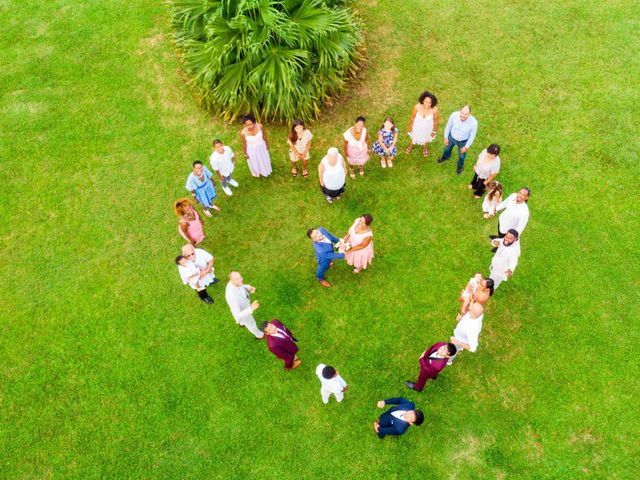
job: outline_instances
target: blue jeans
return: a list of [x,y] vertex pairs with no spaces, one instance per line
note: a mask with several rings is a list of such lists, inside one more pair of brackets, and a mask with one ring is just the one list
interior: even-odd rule
[[334,252],[324,257],[318,261],[318,266],[316,272],[317,280],[325,280],[324,275],[326,271],[330,268],[330,264],[332,260],[339,259],[344,259],[345,255],[341,253],[336,253]]
[[454,146],[458,146],[459,154],[457,165],[457,169],[463,169],[466,156],[466,152],[462,154],[461,150],[465,145],[468,139],[459,141],[454,139],[450,134],[448,137],[449,144],[445,148],[441,157],[448,160],[451,156]]

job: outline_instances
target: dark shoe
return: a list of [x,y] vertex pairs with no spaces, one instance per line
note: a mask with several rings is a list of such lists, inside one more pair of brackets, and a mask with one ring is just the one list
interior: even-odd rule
[[211,284],[216,284],[220,282],[220,280],[216,277],[214,277],[213,282],[212,280]]
[[499,247],[495,247],[490,250],[494,253],[497,252],[498,248]]
[[202,298],[202,301],[207,304],[213,304],[214,302],[214,300],[209,296]]
[[489,238],[493,240],[499,238],[497,235],[489,235]]
[[413,382],[409,381],[405,381],[404,384],[406,386],[410,389],[415,390],[415,384]]
[[456,173],[459,177],[462,174],[463,170],[463,168],[457,168]]
[[320,285],[327,288],[331,287],[331,285],[329,281],[322,279],[324,280],[319,280]]
[[441,158],[440,156],[437,160],[437,163],[442,163],[446,161],[447,160],[449,160],[441,156]]

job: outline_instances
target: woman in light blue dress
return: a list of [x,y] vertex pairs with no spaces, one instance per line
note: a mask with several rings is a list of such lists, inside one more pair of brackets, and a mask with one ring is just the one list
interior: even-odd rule
[[211,208],[220,212],[220,208],[214,204],[217,193],[212,178],[212,173],[203,165],[201,161],[195,161],[193,164],[193,171],[189,176],[186,183],[186,187],[192,194],[196,201],[202,205],[204,214],[210,217],[212,216],[209,210]]

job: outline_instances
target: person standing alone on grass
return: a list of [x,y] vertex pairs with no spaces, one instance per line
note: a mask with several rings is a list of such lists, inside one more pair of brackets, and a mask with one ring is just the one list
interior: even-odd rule
[[291,172],[293,177],[296,177],[298,173],[297,167],[297,163],[300,159],[302,163],[302,176],[307,179],[308,175],[308,162],[310,158],[309,152],[313,136],[309,129],[306,129],[303,121],[299,120],[295,120],[287,139],[290,149],[290,159],[292,163],[292,168]]
[[275,319],[271,321],[266,321],[261,324],[260,329],[267,337],[267,344],[270,351],[276,356],[284,361],[284,369],[287,371],[297,368],[301,363],[296,354],[298,350],[298,346],[296,344],[297,340],[293,335],[289,329],[278,320]]
[[320,391],[323,403],[328,405],[331,394],[335,396],[337,402],[342,402],[344,395],[348,388],[347,384],[334,367],[323,364],[319,364],[316,369],[316,373],[321,383],[321,391]]
[[243,278],[239,272],[234,271],[229,274],[229,281],[226,287],[225,294],[225,298],[233,316],[237,324],[242,327],[246,327],[258,340],[264,338],[264,333],[258,329],[252,313],[260,307],[258,301],[250,302],[250,294],[255,293],[256,289],[252,286],[243,283]]
[[387,405],[397,405],[380,415],[379,420],[374,422],[373,426],[378,438],[382,439],[387,435],[401,435],[405,433],[411,425],[420,426],[424,420],[424,416],[422,410],[415,410],[415,404],[402,397],[390,398],[386,400],[380,400],[377,404],[378,408],[383,408]]
[[217,195],[215,187],[213,183],[211,172],[203,165],[201,161],[197,160],[193,162],[193,171],[189,176],[186,183],[186,189],[190,191],[195,200],[202,205],[204,214],[210,217],[212,216],[209,210],[211,208],[217,211],[221,210],[213,203]]
[[471,109],[469,105],[464,105],[460,111],[451,114],[446,125],[444,133],[444,140],[445,148],[441,156],[436,163],[442,163],[450,158],[453,150],[454,146],[458,147],[459,153],[456,174],[461,175],[463,171],[466,155],[474,140],[477,133],[478,123],[474,116],[471,115]]
[[226,195],[231,196],[233,193],[229,186],[237,187],[240,185],[232,177],[235,166],[234,154],[230,147],[224,145],[222,141],[216,138],[213,142],[213,146],[214,150],[210,157],[210,163],[212,168],[216,173],[220,181],[222,189]]
[[247,114],[242,117],[243,127],[240,133],[244,152],[252,176],[257,178],[261,176],[267,177],[272,173],[272,169],[269,150],[269,145],[266,133],[261,124],[257,123],[255,118],[252,114]]
[[436,96],[426,90],[419,97],[418,102],[413,108],[409,121],[408,135],[412,139],[405,152],[408,156],[411,153],[415,145],[419,145],[423,147],[423,155],[425,158],[429,155],[428,144],[436,139],[439,116]]

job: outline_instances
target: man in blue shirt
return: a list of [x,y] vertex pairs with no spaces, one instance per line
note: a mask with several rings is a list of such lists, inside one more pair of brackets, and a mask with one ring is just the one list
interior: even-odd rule
[[454,147],[457,146],[459,150],[459,156],[457,166],[457,175],[461,175],[463,169],[467,151],[471,146],[476,136],[478,125],[476,118],[471,115],[471,109],[469,105],[464,105],[460,111],[451,114],[446,125],[444,133],[444,140],[445,148],[441,156],[436,163],[442,163],[450,158]]
[[339,243],[340,239],[331,234],[323,227],[308,229],[307,236],[313,240],[314,252],[318,264],[316,272],[316,277],[319,283],[325,287],[331,287],[331,283],[326,280],[324,276],[326,271],[332,266],[333,260],[340,259],[344,259],[344,253],[334,252],[334,244]]

